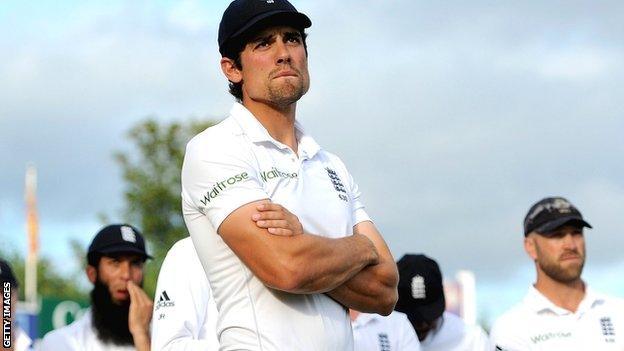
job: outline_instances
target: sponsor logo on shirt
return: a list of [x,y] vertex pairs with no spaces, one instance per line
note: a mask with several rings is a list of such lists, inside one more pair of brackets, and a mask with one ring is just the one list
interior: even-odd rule
[[326,167],[327,174],[331,181],[340,199],[346,202],[348,202],[347,194],[344,185],[341,180],[336,171],[328,167]]
[[243,172],[232,176],[222,181],[216,183],[210,191],[206,192],[203,198],[200,202],[204,205],[207,205],[210,201],[218,196],[220,192],[237,183],[248,179],[249,177],[247,172]]
[[290,173],[281,171],[274,167],[269,171],[261,171],[260,174],[261,178],[263,182],[277,178],[297,178],[299,174],[295,173]]
[[615,337],[614,339],[615,334],[614,327],[610,317],[604,317],[600,319],[600,323],[602,331],[602,333],[605,338],[605,342],[610,343],[614,343],[615,341]]
[[388,336],[386,333],[379,333],[378,335],[379,343],[379,347],[380,351],[391,351],[391,348]]
[[175,303],[169,297],[166,291],[167,290],[163,290],[157,302],[155,311],[156,310],[161,309],[159,308],[171,307],[175,306]]
[[572,336],[572,332],[548,332],[550,333],[539,334],[531,337],[531,341],[535,344],[548,341],[549,340],[556,338],[568,338]]

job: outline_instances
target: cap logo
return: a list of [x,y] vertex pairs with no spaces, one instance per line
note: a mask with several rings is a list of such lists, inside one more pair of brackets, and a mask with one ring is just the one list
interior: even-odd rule
[[553,202],[539,205],[534,210],[527,218],[532,221],[536,217],[543,211],[546,210],[549,212],[556,211],[560,213],[572,213],[572,206],[570,203],[563,199],[558,198],[553,200]]
[[274,2],[274,0],[262,0],[264,1],[268,4],[273,4]]
[[421,275],[417,275],[412,278],[411,284],[412,296],[415,299],[425,299],[426,297],[426,290],[424,277],[420,276]]
[[131,227],[127,226],[121,226],[120,230],[121,230],[122,239],[129,242],[136,243],[136,235],[134,231]]

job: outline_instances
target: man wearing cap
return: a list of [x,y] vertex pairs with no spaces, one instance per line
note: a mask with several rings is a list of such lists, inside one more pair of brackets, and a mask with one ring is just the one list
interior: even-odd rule
[[624,310],[622,301],[592,291],[581,278],[586,253],[583,227],[591,228],[590,224],[583,218],[579,210],[563,197],[548,197],[537,202],[529,210],[524,221],[524,247],[527,254],[535,263],[537,281],[531,286],[523,301],[501,316],[494,324],[490,336],[491,350],[586,350],[596,351],[605,350],[624,350]]
[[[182,173],[182,193],[184,218],[209,280],[219,310],[218,333],[222,350],[353,350],[352,332],[347,307],[366,312],[389,314],[396,301],[397,272],[389,249],[365,211],[357,185],[339,158],[323,149],[296,123],[296,104],[309,88],[305,29],[311,26],[310,19],[285,0],[258,1],[252,0],[235,0],[226,10],[220,23],[218,39],[222,71],[230,83],[230,91],[237,100],[228,118],[198,135],[188,143]],[[284,230],[278,224],[291,216],[297,217],[302,226]]]
[[400,278],[399,283],[399,299],[395,309],[406,314],[418,336],[423,351],[484,351],[488,349],[488,337],[480,326],[466,324],[460,317],[445,311],[445,299],[442,274],[436,261],[424,255],[406,254],[397,263]]
[[40,349],[53,351],[78,350],[133,350],[146,351],[150,349],[149,325],[152,312],[152,301],[141,288],[143,280],[144,262],[149,258],[143,237],[137,229],[127,224],[108,225],[100,230],[91,243],[88,250],[86,273],[89,280],[95,286],[90,294],[91,306],[84,316],[65,327],[49,332],[42,341]]
[[3,339],[1,350],[21,351],[30,350],[32,345],[32,341],[26,333],[16,322],[15,316],[19,290],[19,284],[10,265],[7,261],[0,259],[0,281],[2,289],[1,300],[4,312],[6,311],[5,302],[9,307],[11,315],[9,320],[11,325],[11,336],[10,341]]

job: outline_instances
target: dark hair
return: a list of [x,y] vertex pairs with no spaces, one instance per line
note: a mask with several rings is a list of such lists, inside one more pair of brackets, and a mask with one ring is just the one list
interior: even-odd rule
[[[259,33],[260,29],[256,30],[250,31],[236,40],[233,40],[225,45],[223,51],[224,53],[222,56],[233,60],[237,69],[242,69],[241,54],[245,47],[252,39],[252,34]],[[238,102],[242,102],[243,97],[242,86],[242,82],[236,83],[229,81],[229,91],[235,98]],[[308,34],[302,29],[298,29],[301,35],[302,40],[306,56],[308,55],[306,39]]]

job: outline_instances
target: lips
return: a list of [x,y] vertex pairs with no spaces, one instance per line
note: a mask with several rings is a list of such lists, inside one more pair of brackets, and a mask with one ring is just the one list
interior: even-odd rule
[[274,78],[287,77],[296,77],[297,75],[298,74],[294,71],[288,70],[286,71],[282,71],[275,75]]

